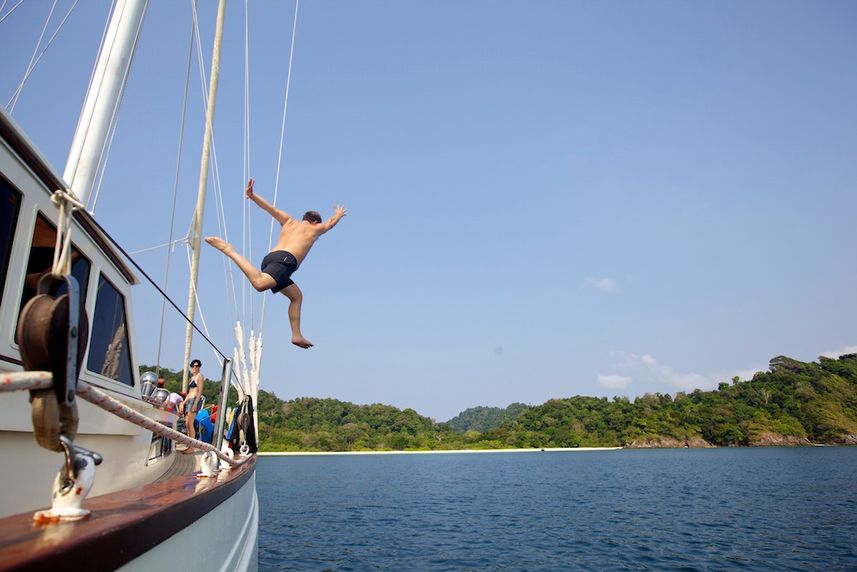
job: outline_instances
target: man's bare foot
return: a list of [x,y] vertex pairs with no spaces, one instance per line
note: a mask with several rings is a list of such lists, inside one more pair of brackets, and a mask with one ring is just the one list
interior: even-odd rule
[[227,242],[217,237],[206,237],[205,240],[208,244],[225,253],[233,249],[233,247]]
[[292,343],[297,346],[306,349],[313,347],[314,344],[307,340],[301,336],[297,336],[292,338]]

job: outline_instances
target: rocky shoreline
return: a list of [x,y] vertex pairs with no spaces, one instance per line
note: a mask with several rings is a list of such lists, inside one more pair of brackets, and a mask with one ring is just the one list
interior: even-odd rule
[[[843,445],[857,445],[857,435],[845,435],[839,440],[830,442],[816,443],[802,436],[771,433],[763,433],[754,436],[746,446],[752,447],[791,446]],[[715,447],[697,435],[686,439],[679,439],[672,437],[663,437],[635,440],[624,447],[628,449],[686,448],[710,448]]]

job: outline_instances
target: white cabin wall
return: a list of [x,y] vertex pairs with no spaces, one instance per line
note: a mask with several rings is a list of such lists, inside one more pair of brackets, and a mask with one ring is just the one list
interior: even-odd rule
[[[56,226],[58,211],[49,198],[51,191],[17,154],[5,140],[0,139],[0,172],[22,196],[0,308],[0,354],[8,359],[0,359],[0,371],[21,371],[20,351],[14,339],[19,307],[36,219],[40,212]],[[0,449],[11,459],[27,459],[27,463],[7,464],[2,482],[16,493],[0,498],[0,514],[4,515],[47,506],[50,502],[50,485],[62,460],[62,455],[41,449],[34,440],[27,391],[0,394]],[[105,477],[97,479],[92,495],[103,494],[148,482],[159,477],[170,467],[170,456],[147,466],[152,433],[79,399],[80,422],[77,443],[103,454],[105,461],[98,471]],[[80,379],[104,390],[130,408],[158,421],[174,427],[176,416],[141,400],[133,312],[130,296],[131,286],[126,278],[84,229],[74,222],[71,241],[91,262],[85,305],[89,317],[94,315],[99,276],[102,272],[124,297],[133,387],[87,370],[88,346]]]

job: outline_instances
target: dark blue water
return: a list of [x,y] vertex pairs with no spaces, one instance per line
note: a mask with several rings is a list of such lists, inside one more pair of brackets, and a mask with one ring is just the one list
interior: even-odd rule
[[836,570],[857,570],[857,447],[843,448],[801,448],[564,452],[371,456],[269,457],[259,459],[257,482],[260,505],[259,570]]

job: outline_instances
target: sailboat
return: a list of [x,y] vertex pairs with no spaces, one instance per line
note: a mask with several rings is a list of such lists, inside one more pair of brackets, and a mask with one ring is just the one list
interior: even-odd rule
[[[222,444],[225,414],[219,416],[215,444],[195,443],[176,431],[177,416],[149,398],[141,382],[130,292],[144,272],[83,206],[97,170],[98,150],[104,147],[123,77],[127,71],[146,8],[146,0],[119,0],[116,5],[99,58],[64,175],[60,176],[8,114],[0,109],[0,449],[4,458],[0,479],[0,570],[18,569],[97,570],[152,570],[178,566],[186,570],[254,570],[257,565],[258,502],[255,485],[255,435],[248,435],[234,448]],[[223,354],[221,405],[226,405],[226,391],[232,383],[232,360]],[[258,370],[250,382],[238,387],[246,401],[254,401]],[[176,443],[189,444],[197,453],[178,453]],[[200,186],[204,188],[207,169],[204,156]],[[218,29],[222,29],[223,0],[218,13]],[[213,71],[210,98],[217,90]],[[210,116],[206,136],[210,137]]]

